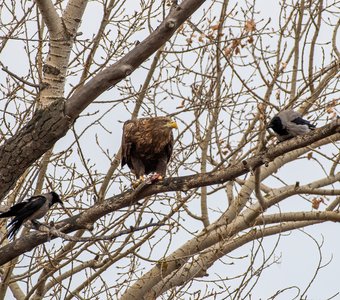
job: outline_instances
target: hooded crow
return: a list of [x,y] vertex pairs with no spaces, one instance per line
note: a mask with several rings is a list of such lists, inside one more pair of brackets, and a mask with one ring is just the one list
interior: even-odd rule
[[14,238],[21,226],[25,221],[30,220],[34,223],[36,219],[42,218],[48,211],[53,204],[60,203],[63,207],[63,203],[60,198],[58,194],[52,191],[52,192],[32,197],[23,201],[12,206],[9,211],[0,214],[0,218],[14,217],[7,226],[8,230],[7,238],[10,239]]
[[267,127],[267,129],[272,128],[277,135],[279,141],[283,141],[292,138],[296,136],[305,134],[309,132],[310,130],[314,130],[316,126],[312,124],[308,121],[302,118],[301,114],[292,110],[284,110],[279,113],[273,117],[271,121]]

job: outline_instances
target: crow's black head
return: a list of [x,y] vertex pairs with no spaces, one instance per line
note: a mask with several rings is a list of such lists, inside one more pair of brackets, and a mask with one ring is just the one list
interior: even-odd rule
[[273,129],[277,134],[282,135],[287,135],[289,134],[285,127],[284,128],[282,123],[280,117],[276,116],[274,117],[273,117],[271,121],[267,127]]
[[52,196],[52,205],[56,203],[60,203],[63,207],[63,202],[61,200],[58,194],[53,191],[50,193]]

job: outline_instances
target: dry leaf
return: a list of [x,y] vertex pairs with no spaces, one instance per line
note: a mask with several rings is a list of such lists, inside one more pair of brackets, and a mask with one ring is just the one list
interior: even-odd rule
[[245,29],[247,32],[251,32],[256,30],[256,24],[254,20],[252,18],[251,20],[247,20],[245,24]]
[[238,47],[236,47],[235,52],[236,55],[240,53],[240,48]]
[[315,209],[319,209],[320,203],[324,203],[325,205],[325,202],[323,198],[321,196],[318,200],[318,198],[313,198],[312,201],[312,208]]
[[331,107],[327,107],[329,108],[326,108],[326,112],[329,114],[333,113],[334,111],[335,110]]
[[313,154],[313,152],[309,152],[307,155],[307,159],[310,160],[312,158]]
[[318,199],[314,198],[312,201],[312,208],[315,209],[319,209],[320,201],[319,203]]
[[177,32],[178,32],[184,35],[185,36],[184,30],[184,26],[182,23],[182,26],[181,24],[177,30]]
[[219,23],[216,24],[209,27],[211,28],[209,29],[214,30],[218,30],[219,26]]
[[192,39],[191,38],[187,38],[186,41],[188,44],[189,45],[193,44],[192,43]]
[[177,109],[185,107],[184,106],[185,100],[183,99],[180,104],[180,105],[175,108]]
[[234,49],[239,46],[240,42],[240,40],[238,39],[234,39],[232,42],[232,46],[230,46]]
[[275,94],[275,97],[278,101],[280,98],[280,92],[278,89]]
[[326,112],[329,114],[333,114],[334,112],[334,106],[335,108],[337,104],[337,100],[335,99],[333,100],[326,105]]
[[266,119],[265,110],[265,105],[263,103],[259,103],[257,106],[258,110],[260,114],[259,118],[262,120],[265,120]]
[[249,44],[252,44],[254,42],[254,38],[251,36],[250,36],[247,41],[248,41]]
[[212,40],[214,39],[214,35],[211,33],[207,35],[207,39],[208,37],[211,41]]
[[224,47],[224,52],[227,57],[231,56],[232,53],[232,49],[230,47],[226,47],[225,49]]
[[263,114],[264,113],[265,105],[263,103],[259,103],[257,106],[260,113]]

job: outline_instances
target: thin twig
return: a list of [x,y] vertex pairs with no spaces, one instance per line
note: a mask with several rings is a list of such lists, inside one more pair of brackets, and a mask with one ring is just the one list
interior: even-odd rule
[[51,235],[57,236],[64,239],[65,240],[75,242],[88,242],[101,241],[108,240],[110,241],[120,236],[134,232],[140,231],[147,228],[152,227],[160,227],[165,225],[167,224],[161,223],[153,223],[151,218],[150,223],[138,227],[130,226],[130,228],[121,231],[107,236],[89,237],[77,237],[66,234],[57,229],[53,226],[48,225],[43,223],[39,224],[39,228],[41,226],[48,228],[48,233]]
[[11,76],[15,78],[25,84],[35,88],[39,88],[40,86],[38,85],[25,80],[17,75],[10,71],[9,71],[7,67],[2,67],[2,70],[7,73]]

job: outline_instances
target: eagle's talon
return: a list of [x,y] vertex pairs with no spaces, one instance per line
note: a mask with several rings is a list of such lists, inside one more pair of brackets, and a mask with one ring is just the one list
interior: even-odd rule
[[163,176],[160,174],[156,172],[152,172],[154,173],[150,173],[148,176],[148,181],[150,184],[163,180]]
[[138,178],[140,179],[138,179],[133,182],[132,183],[132,187],[135,189],[141,184],[144,182],[145,182],[145,176],[143,175]]
[[132,185],[133,189],[136,189],[141,183],[141,182],[139,179],[137,180],[133,182],[132,181]]

